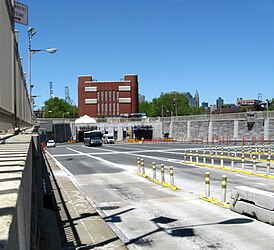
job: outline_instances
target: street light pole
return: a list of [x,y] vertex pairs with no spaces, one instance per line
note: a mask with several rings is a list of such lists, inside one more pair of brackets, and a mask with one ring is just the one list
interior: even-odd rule
[[29,90],[29,98],[31,107],[31,111],[33,115],[33,102],[32,89],[33,87],[31,79],[31,62],[32,54],[36,54],[35,53],[44,51],[49,53],[53,54],[57,52],[57,50],[56,48],[46,49],[32,49],[31,46],[32,37],[36,34],[36,30],[32,27],[29,27],[28,30],[28,72]]
[[28,30],[28,75],[29,91],[29,98],[31,106],[31,113],[33,109],[32,98],[32,92],[31,75],[31,43],[32,37],[36,34],[36,30],[32,27],[29,27]]

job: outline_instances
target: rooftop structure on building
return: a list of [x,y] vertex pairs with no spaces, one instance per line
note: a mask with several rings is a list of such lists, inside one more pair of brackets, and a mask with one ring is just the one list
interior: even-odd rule
[[242,98],[237,98],[237,104],[235,105],[240,106],[254,106],[258,104],[259,104],[260,100],[252,99],[245,99],[245,100]]

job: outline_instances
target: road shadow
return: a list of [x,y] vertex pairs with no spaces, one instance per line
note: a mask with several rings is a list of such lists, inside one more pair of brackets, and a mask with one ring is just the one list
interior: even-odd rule
[[[157,227],[156,229],[147,233],[131,239],[126,243],[127,246],[131,244],[142,245],[150,245],[150,241],[149,239],[145,239],[146,237],[160,232],[164,232],[169,235],[173,237],[194,237],[196,236],[195,232],[195,228],[207,226],[222,225],[244,224],[253,222],[254,220],[246,218],[239,218],[231,219],[214,223],[197,224],[185,226],[173,227],[169,227],[168,224],[178,221],[176,219],[168,217],[164,217],[160,216],[155,218],[151,220]],[[165,225],[167,226],[162,226]]]

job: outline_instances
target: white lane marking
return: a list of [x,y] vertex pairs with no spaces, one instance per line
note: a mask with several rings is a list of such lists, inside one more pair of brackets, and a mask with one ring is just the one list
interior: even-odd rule
[[251,177],[246,175],[235,174],[236,176],[249,179]]
[[[107,149],[100,147],[94,147],[92,148],[97,150],[104,151],[112,151],[114,150]],[[82,146],[82,147],[87,149],[87,147],[83,145]]]
[[268,184],[264,183],[256,183],[254,184],[266,186]]
[[79,154],[51,154],[51,156],[58,157],[64,157],[75,156],[79,156]]
[[[177,164],[181,163],[181,160],[174,159],[170,159],[161,157],[150,156],[138,154],[133,154],[130,152],[124,152],[125,154],[129,155],[140,156],[138,157],[148,158],[156,160],[169,162],[173,163],[177,163]],[[84,155],[88,157],[92,158],[105,163],[108,164],[113,165],[111,166],[121,167],[121,164],[117,164],[113,162],[97,157],[88,153],[84,153],[80,151],[67,147],[67,149],[77,153],[79,153],[79,155]],[[202,168],[203,167],[193,165],[193,166],[198,168]],[[133,166],[131,165],[131,167],[135,167]]]
[[[127,167],[135,167],[131,165],[124,165],[115,163],[101,158],[91,155],[84,153],[80,151],[75,150],[71,148],[67,147],[67,149],[75,152],[81,154],[79,155],[84,155],[86,156],[102,162],[108,165],[118,167],[118,168],[122,168],[126,170],[131,170]],[[130,172],[133,172],[133,168],[132,171]]]
[[60,169],[68,174],[69,178],[70,177],[74,175],[65,167],[57,160],[56,159],[55,157],[48,152],[46,153],[49,154],[55,162]]

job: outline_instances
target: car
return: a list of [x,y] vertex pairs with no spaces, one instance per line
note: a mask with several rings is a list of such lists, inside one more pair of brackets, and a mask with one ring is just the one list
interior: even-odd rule
[[51,139],[52,140],[48,140],[47,145],[47,147],[55,147],[56,145],[55,141]]
[[103,137],[103,142],[106,144],[114,144],[115,143],[114,136],[112,135],[105,134]]

